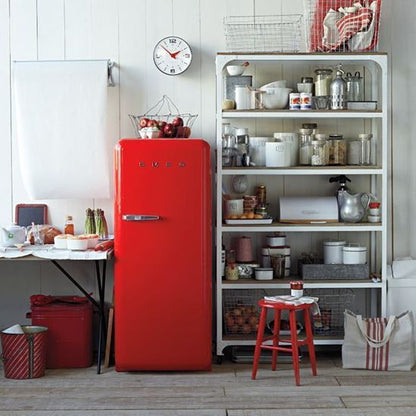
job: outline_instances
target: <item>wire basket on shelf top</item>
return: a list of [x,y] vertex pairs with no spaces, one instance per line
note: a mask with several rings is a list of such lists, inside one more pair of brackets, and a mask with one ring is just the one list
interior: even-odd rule
[[312,52],[356,52],[373,51],[377,50],[379,31],[382,0],[304,0],[305,27],[306,43],[307,51]]
[[224,28],[226,44],[226,48],[232,52],[237,52],[241,51],[248,52],[299,52],[301,37],[303,32],[302,15],[298,14],[292,15],[249,16],[226,16],[224,19]]
[[186,138],[190,137],[192,127],[198,115],[189,113],[181,113],[178,108],[168,96],[164,95],[155,105],[142,115],[128,115],[133,125],[138,138]]

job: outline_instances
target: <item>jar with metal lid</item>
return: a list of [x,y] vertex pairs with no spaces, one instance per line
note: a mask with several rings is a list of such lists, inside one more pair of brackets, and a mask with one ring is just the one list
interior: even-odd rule
[[302,297],[303,295],[303,281],[292,281],[290,282],[291,296],[298,297]]
[[267,218],[268,216],[267,208],[267,204],[265,203],[260,203],[256,206],[255,210],[255,214],[258,215],[259,215],[263,218]]
[[342,135],[336,134],[330,134],[328,139],[329,157],[329,165],[346,165],[346,142]]
[[316,76],[315,83],[315,95],[318,96],[329,96],[329,91],[330,91],[329,87],[332,80],[332,69],[316,69],[315,72]]
[[310,129],[301,129],[299,130],[300,136],[299,157],[299,161],[300,165],[311,165],[312,151],[312,147],[313,131]]
[[303,123],[302,126],[303,129],[310,129],[312,130],[312,134],[314,135],[318,132],[318,128],[317,123]]
[[326,162],[326,141],[324,140],[312,140],[311,145],[312,143],[312,148],[311,165],[314,166],[324,166],[326,165],[325,160]]

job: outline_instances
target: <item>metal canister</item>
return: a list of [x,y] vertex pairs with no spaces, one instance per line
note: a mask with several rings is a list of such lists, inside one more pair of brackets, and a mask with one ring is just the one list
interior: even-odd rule
[[300,109],[303,110],[308,110],[312,108],[312,93],[306,93],[302,92],[300,95]]

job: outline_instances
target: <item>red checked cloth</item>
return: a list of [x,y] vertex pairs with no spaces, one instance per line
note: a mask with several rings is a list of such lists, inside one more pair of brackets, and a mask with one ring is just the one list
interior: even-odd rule
[[373,18],[373,13],[371,9],[365,8],[359,8],[355,13],[346,15],[336,22],[336,27],[338,31],[338,36],[337,43],[330,45],[329,50],[336,50],[350,39],[359,32],[364,31],[368,27],[371,22]]
[[413,330],[413,317],[411,312],[406,312],[396,317],[392,315],[388,318],[367,318],[363,319],[360,315],[356,315],[350,311],[346,310],[344,314],[344,328],[345,334],[342,352],[343,367],[382,371],[410,371],[415,363]]

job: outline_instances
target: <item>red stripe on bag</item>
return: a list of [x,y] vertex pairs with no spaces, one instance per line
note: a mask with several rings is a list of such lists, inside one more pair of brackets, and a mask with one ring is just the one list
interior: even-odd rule
[[[372,351],[372,363],[371,368],[373,371],[376,367],[376,353],[375,349],[371,347]],[[376,332],[377,328],[376,327],[376,323],[374,319],[371,319],[372,327],[372,338],[374,339],[376,336]]]
[[[389,359],[389,345],[390,341],[388,341],[385,346],[385,365],[384,370],[387,371],[388,371]],[[387,326],[387,318],[385,318],[385,323]]]
[[[370,355],[370,347],[368,343],[366,343],[366,363],[365,368],[368,369],[369,369]],[[367,321],[364,321],[366,325],[366,330],[367,336],[370,336],[370,325],[369,320],[365,320]]]

